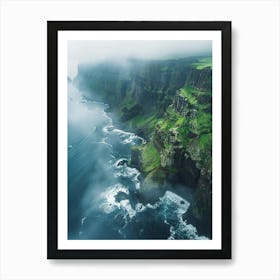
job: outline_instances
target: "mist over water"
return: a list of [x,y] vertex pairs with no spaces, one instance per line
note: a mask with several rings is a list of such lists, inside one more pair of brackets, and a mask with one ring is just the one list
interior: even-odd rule
[[178,58],[186,57],[196,55],[211,55],[212,47],[212,41],[210,40],[146,40],[92,40],[88,41],[84,40],[74,40],[68,42],[68,77],[73,78],[77,75],[78,64],[91,64],[91,65],[106,61],[121,63],[125,66],[128,60],[131,59],[146,60]]
[[121,130],[114,125],[114,117],[106,111],[108,105],[98,102],[90,101],[83,98],[81,93],[69,81],[68,86],[68,239],[207,239],[207,237],[199,236],[195,227],[183,219],[183,215],[188,211],[192,195],[187,190],[179,195],[171,188],[153,204],[149,203],[145,205],[139,200],[138,191],[141,190],[140,173],[136,168],[130,167],[126,164],[131,158],[130,150],[131,146],[144,144],[146,140],[130,132]]

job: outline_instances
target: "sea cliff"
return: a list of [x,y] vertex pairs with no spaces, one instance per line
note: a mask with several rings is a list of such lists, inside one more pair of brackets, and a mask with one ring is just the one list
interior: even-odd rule
[[199,228],[201,232],[211,237],[212,201],[212,68],[211,57],[191,57],[189,58],[148,61],[130,60],[125,63],[104,62],[97,65],[79,65],[78,73],[74,81],[75,85],[81,90],[87,99],[99,99],[109,104],[122,126],[146,139],[147,143],[141,146],[134,146],[131,151],[130,165],[137,168],[142,174],[142,185],[139,191],[138,195],[144,203],[157,200],[169,187],[177,188],[188,187],[193,190],[193,198],[190,209],[184,217]]

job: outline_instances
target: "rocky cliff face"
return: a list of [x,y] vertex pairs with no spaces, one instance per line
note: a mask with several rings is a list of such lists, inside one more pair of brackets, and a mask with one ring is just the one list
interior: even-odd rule
[[88,98],[94,98],[99,97],[110,105],[127,129],[132,130],[149,140],[146,145],[133,148],[131,152],[131,160],[130,164],[139,169],[143,175],[142,186],[139,196],[146,202],[157,199],[169,186],[183,185],[191,187],[194,191],[194,198],[188,218],[199,227],[200,225],[207,229],[208,236],[211,235],[212,167],[212,68],[208,58],[194,58],[160,61],[131,61],[125,66],[107,63],[95,66],[80,66],[75,82]]

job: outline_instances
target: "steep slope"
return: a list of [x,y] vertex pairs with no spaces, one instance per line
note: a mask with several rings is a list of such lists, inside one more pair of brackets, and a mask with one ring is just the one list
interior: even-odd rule
[[142,187],[138,195],[145,202],[156,200],[167,188],[179,186],[188,186],[194,190],[194,198],[186,218],[202,229],[206,233],[211,237],[211,229],[212,159],[212,71],[211,58],[192,58],[158,61],[141,61],[131,60],[128,64],[124,65],[105,63],[96,66],[86,65],[79,66],[78,75],[74,81],[87,98],[99,98],[108,103],[126,128],[146,138],[147,144],[132,149],[130,164],[138,168],[143,173]]

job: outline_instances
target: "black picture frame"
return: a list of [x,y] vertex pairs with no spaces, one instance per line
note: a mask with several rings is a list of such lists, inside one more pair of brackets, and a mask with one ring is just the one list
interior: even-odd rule
[[[162,21],[121,21],[117,22],[111,21],[47,21],[47,89],[48,95],[47,104],[48,122],[47,126],[48,156],[47,170],[48,168],[47,211],[47,258],[50,259],[231,259],[231,21],[188,21],[184,22]],[[221,208],[222,212],[221,238],[222,248],[219,250],[200,250],[112,250],[59,250],[58,247],[58,138],[58,31],[66,31],[68,30],[131,30],[135,31],[140,30],[164,30],[168,31],[183,30],[216,30],[221,31],[222,37],[222,68],[222,118],[221,122],[222,130],[222,157],[221,162],[222,168],[221,172],[222,176],[222,204]]]

